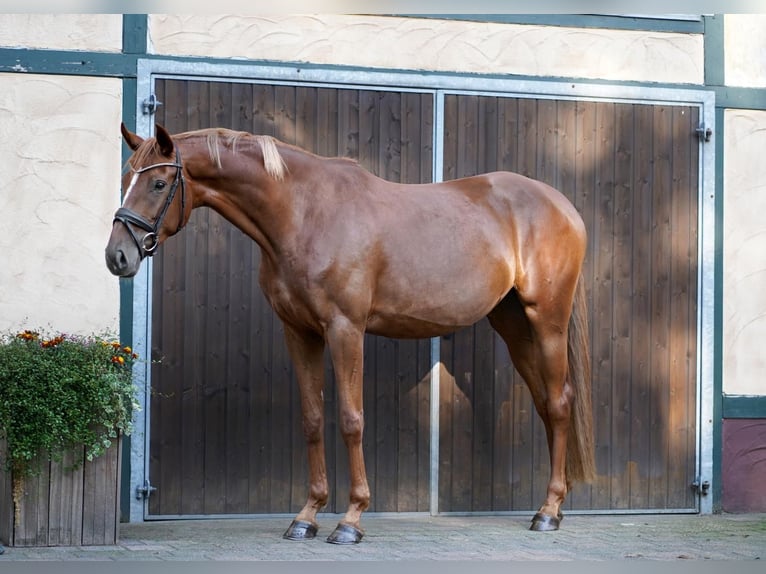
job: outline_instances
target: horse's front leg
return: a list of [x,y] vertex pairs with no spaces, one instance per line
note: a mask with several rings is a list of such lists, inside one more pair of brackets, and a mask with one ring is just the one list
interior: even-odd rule
[[329,493],[326,469],[324,441],[324,405],[323,398],[324,376],[324,342],[322,338],[312,333],[299,331],[285,324],[285,336],[287,347],[294,365],[300,391],[304,433],[307,447],[309,471],[309,494],[306,504],[284,534],[284,538],[295,540],[303,540],[315,538],[318,528],[316,518],[317,512],[326,505]]
[[360,542],[364,533],[360,525],[362,512],[369,506],[370,494],[366,474],[362,448],[362,439],[364,423],[363,408],[363,346],[364,330],[356,327],[343,317],[335,320],[327,330],[326,339],[329,346],[335,373],[339,402],[339,424],[341,433],[348,452],[350,479],[350,502],[347,512],[327,541],[336,544],[354,544]]

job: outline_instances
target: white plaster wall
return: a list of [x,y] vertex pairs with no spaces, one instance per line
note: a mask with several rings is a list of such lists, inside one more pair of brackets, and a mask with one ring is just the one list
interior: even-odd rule
[[202,14],[198,15],[149,15],[150,45],[156,54],[230,58],[239,58],[383,68],[541,76],[562,76],[606,79],[700,84],[704,82],[703,35],[656,32],[572,28],[358,15],[286,15],[252,16]]
[[0,254],[0,331],[30,327],[50,328],[72,333],[100,332],[108,329],[116,334],[119,322],[119,282],[106,270],[103,253],[111,227],[112,214],[119,204],[121,160],[121,140],[119,129],[122,107],[122,82],[118,79],[18,74],[0,74]]
[[735,395],[766,395],[766,353],[763,348],[766,341],[766,216],[766,162],[763,157],[766,150],[766,111],[726,110],[725,115],[724,185],[724,228],[723,343],[724,347],[723,366],[723,391]]
[[118,52],[122,50],[122,14],[0,14],[0,47],[16,47],[65,50],[84,50]]
[[743,87],[766,87],[766,14],[729,14],[724,17],[725,63],[725,85]]

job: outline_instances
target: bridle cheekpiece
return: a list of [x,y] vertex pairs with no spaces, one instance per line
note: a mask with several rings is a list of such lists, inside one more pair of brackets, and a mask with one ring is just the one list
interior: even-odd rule
[[[120,221],[126,227],[137,246],[142,259],[147,256],[153,256],[159,244],[158,232],[174,199],[177,190],[180,183],[181,193],[181,215],[176,233],[185,226],[185,183],[182,171],[183,169],[179,149],[175,147],[176,161],[153,164],[134,171],[134,177],[158,167],[175,167],[177,171],[164,204],[160,212],[153,223],[139,214],[128,208],[124,207],[117,208],[112,222]],[[132,226],[138,227],[147,232],[143,237],[139,238]]]

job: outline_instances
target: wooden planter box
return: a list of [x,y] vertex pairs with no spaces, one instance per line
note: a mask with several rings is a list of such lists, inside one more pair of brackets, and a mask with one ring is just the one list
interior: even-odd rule
[[[18,509],[13,506],[13,476],[0,467],[0,541],[7,546],[57,546],[112,545],[117,543],[120,512],[120,479],[122,443],[121,439],[114,442],[104,455],[91,461],[86,461],[74,470],[70,469],[75,458],[84,459],[83,452],[66,454],[61,463],[40,463],[40,475],[24,478],[22,499]],[[4,452],[4,444],[0,444],[0,452]]]

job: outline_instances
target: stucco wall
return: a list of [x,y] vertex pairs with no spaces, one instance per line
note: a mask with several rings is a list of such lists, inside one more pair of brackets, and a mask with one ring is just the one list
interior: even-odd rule
[[766,163],[763,158],[766,147],[766,111],[726,110],[725,115],[724,185],[724,309],[723,314],[724,328],[723,387],[727,394],[766,395],[766,355],[763,351],[766,332],[766,220],[763,216],[766,211]]
[[703,35],[640,31],[585,29],[377,16],[325,15],[280,15],[260,16],[208,15],[151,15],[149,20],[150,42],[154,53],[206,57],[228,57],[382,68],[540,76],[560,76],[653,82],[704,83]]
[[111,216],[119,203],[121,141],[119,130],[122,108],[122,82],[118,79],[16,74],[0,74],[0,246],[3,262],[0,268],[0,330],[40,327],[78,333],[109,329],[116,333],[119,316],[119,283],[105,268],[103,252],[111,226]]
[[67,50],[89,50],[107,52],[120,52],[122,45],[122,14],[3,14],[0,18],[0,47],[16,47]]
[[725,83],[730,86],[753,87],[766,87],[766,14],[728,14],[724,19],[725,51]]

